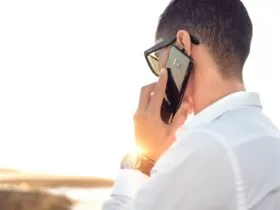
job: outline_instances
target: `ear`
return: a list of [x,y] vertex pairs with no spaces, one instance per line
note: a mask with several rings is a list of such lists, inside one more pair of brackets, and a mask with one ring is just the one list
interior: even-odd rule
[[190,37],[190,35],[187,31],[183,30],[179,30],[177,33],[176,38],[177,36],[177,42],[180,48],[183,48],[187,54],[187,55],[191,56],[191,51],[192,45]]

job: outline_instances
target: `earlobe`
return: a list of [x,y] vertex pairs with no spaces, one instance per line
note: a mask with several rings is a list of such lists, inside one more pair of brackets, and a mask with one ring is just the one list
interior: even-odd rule
[[183,49],[184,49],[185,53],[190,56],[191,56],[191,45],[192,47],[190,36],[188,32],[184,30],[181,30],[177,32],[177,42],[179,47]]

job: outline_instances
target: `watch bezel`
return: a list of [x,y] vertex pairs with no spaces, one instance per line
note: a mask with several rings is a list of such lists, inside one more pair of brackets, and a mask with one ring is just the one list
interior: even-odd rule
[[141,157],[137,154],[132,154],[130,153],[126,155],[123,159],[121,163],[121,169],[140,169],[141,165]]

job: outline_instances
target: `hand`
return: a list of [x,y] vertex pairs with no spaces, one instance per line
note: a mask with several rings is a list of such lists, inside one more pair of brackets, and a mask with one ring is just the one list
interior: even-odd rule
[[162,121],[160,115],[161,108],[162,102],[164,98],[168,75],[167,74],[167,69],[162,69],[158,82],[145,86],[141,89],[141,93],[138,108],[135,114],[134,119],[135,132],[136,144],[142,149],[147,156],[155,161],[168,149],[175,139],[175,133],[178,128],[183,124],[187,117],[189,104],[186,102],[182,103],[181,107],[177,112],[171,124],[167,124]]

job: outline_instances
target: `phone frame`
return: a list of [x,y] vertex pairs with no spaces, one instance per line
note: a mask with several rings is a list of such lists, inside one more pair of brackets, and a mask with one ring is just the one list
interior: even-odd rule
[[[165,123],[171,123],[175,115],[180,107],[182,103],[183,97],[184,97],[187,86],[189,79],[191,73],[193,68],[193,61],[192,57],[186,54],[184,49],[180,49],[178,46],[174,45],[171,47],[173,47],[180,52],[184,56],[188,59],[189,59],[189,63],[187,68],[183,76],[184,77],[182,83],[182,84],[179,90],[179,95],[178,104],[177,104],[173,107],[170,108],[170,112],[169,115],[170,115],[167,121],[163,120]],[[167,68],[168,72],[168,78],[173,75],[172,74],[170,68]],[[170,102],[170,100],[167,95],[166,97]],[[175,82],[174,78],[173,76],[173,79]],[[175,86],[177,85],[175,84],[174,84]],[[168,88],[167,86],[166,88]],[[166,100],[165,98],[164,100]]]

